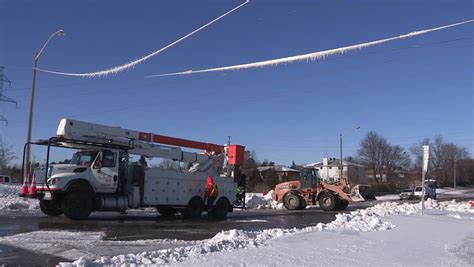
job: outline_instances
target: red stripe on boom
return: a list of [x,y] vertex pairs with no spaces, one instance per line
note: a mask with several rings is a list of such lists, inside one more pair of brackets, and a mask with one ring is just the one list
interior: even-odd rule
[[190,148],[199,149],[207,151],[214,152],[219,154],[224,151],[224,146],[215,144],[195,141],[178,138],[160,135],[157,135],[149,133],[139,132],[139,140],[150,142],[154,142],[157,143]]

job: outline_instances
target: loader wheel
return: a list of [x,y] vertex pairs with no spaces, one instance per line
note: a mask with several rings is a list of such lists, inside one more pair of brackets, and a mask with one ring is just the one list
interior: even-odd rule
[[283,199],[283,203],[286,209],[291,210],[295,210],[300,208],[301,202],[301,197],[297,195],[292,193],[289,193],[285,195]]
[[92,211],[93,204],[92,199],[87,193],[78,191],[80,192],[73,192],[66,196],[64,204],[63,212],[64,210],[64,215],[70,219],[75,220],[84,220],[89,216]]
[[63,212],[61,211],[59,206],[57,202],[56,201],[48,200],[41,199],[39,204],[40,208],[41,211],[45,214],[49,216],[59,216],[63,214]]
[[218,218],[222,218],[226,217],[227,214],[231,207],[228,199],[224,197],[222,197],[218,199],[215,205],[210,213],[211,216]]
[[347,200],[341,199],[337,199],[336,209],[340,211],[341,211],[345,210],[348,206],[349,202]]
[[174,208],[165,206],[158,206],[157,209],[158,213],[163,216],[166,217],[171,217],[175,215],[176,211]]
[[196,218],[200,217],[202,212],[204,209],[204,203],[202,199],[200,197],[196,196],[192,198],[191,198],[186,207],[182,212],[181,210],[182,215],[186,218]]
[[336,198],[334,194],[330,192],[324,192],[320,198],[319,199],[319,204],[320,208],[326,211],[330,211],[335,210],[336,206]]

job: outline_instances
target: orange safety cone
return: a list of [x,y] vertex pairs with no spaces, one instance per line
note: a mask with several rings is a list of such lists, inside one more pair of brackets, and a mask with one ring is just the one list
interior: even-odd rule
[[31,196],[35,196],[37,192],[36,183],[36,178],[34,174],[33,175],[33,179],[32,177],[31,185],[30,185],[28,194]]
[[471,208],[474,208],[474,200],[471,200],[467,203],[469,204]]
[[25,174],[22,185],[20,188],[19,196],[21,197],[25,197],[28,193],[28,180],[26,175]]

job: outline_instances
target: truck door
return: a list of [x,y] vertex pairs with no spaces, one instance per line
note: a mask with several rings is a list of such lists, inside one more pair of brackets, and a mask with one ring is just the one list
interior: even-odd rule
[[117,152],[109,151],[110,150],[105,150],[100,152],[97,156],[93,166],[93,174],[99,185],[99,192],[108,193],[112,193],[116,191],[118,183],[118,159]]

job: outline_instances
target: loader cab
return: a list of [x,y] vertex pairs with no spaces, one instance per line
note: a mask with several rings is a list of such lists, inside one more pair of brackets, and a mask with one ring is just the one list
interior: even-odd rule
[[300,173],[301,188],[313,188],[319,184],[321,179],[321,178],[317,169],[309,168],[304,168]]

